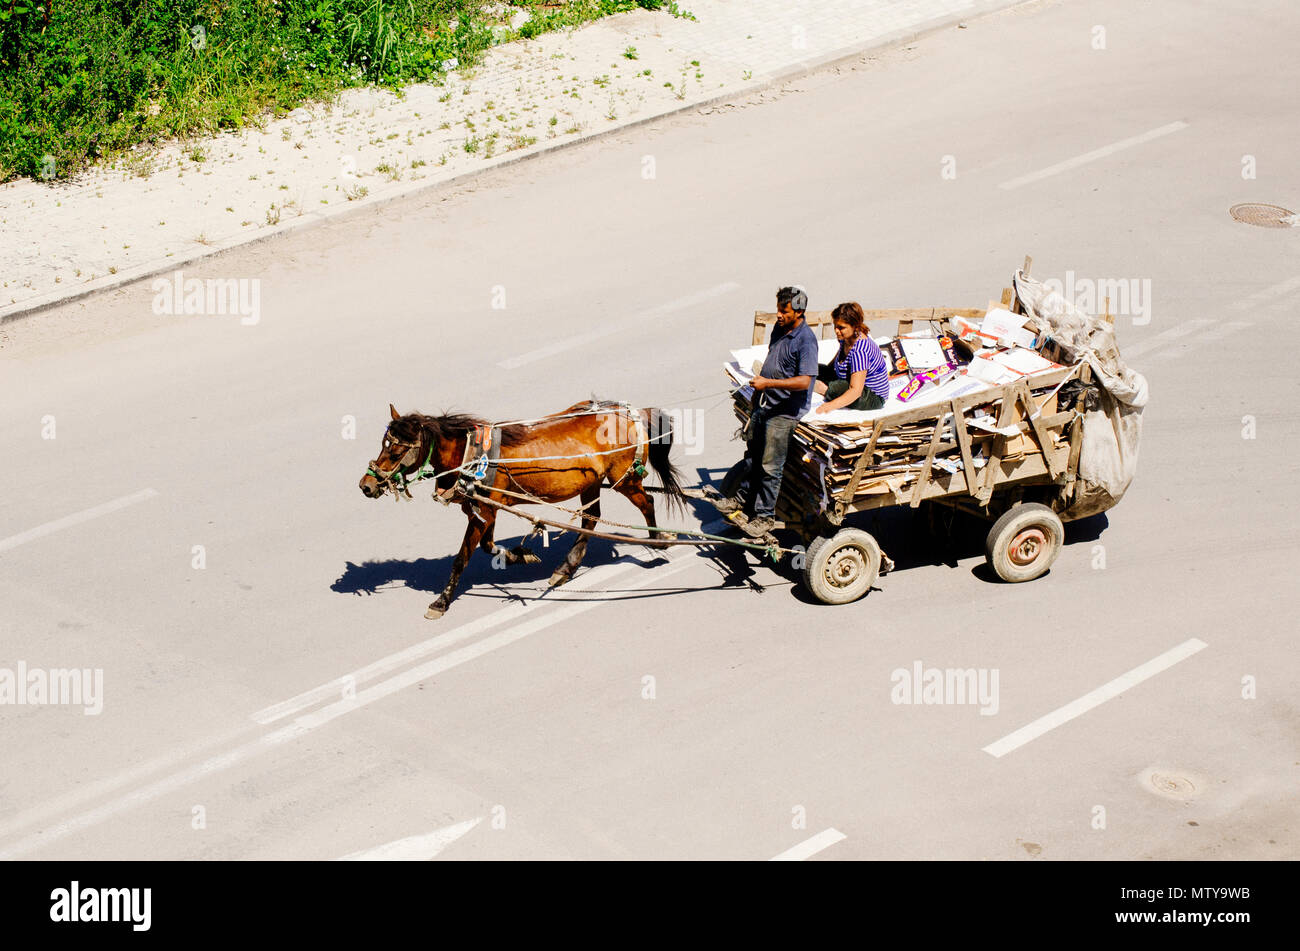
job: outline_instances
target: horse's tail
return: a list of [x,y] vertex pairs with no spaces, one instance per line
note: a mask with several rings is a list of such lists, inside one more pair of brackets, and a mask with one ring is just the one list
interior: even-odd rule
[[680,470],[670,462],[670,452],[673,442],[673,417],[659,408],[649,408],[645,411],[649,418],[649,440],[648,453],[650,464],[655,471],[663,488],[663,494],[666,500],[666,508],[669,513],[685,511],[685,498],[680,479]]

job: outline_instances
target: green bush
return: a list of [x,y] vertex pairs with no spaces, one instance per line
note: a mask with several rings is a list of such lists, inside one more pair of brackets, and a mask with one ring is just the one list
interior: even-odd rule
[[450,58],[464,68],[496,42],[564,27],[636,7],[675,10],[675,5],[657,0],[574,0],[558,10],[541,8],[538,0],[509,0],[510,7],[530,9],[533,17],[515,34],[489,13],[487,0],[0,0],[0,182],[22,175],[67,177],[96,159],[144,142],[241,126],[269,110],[288,110],[308,100],[325,99],[350,86],[376,84],[396,88],[405,83],[436,80]]

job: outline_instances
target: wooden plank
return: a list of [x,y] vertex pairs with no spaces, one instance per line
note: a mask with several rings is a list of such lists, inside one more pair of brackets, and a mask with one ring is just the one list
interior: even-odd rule
[[848,485],[838,501],[843,502],[851,501],[866,469],[871,463],[877,441],[885,426],[884,421],[876,421],[873,425],[870,440],[859,457]]
[[[1008,437],[997,435],[990,448],[990,453],[976,498],[982,504],[986,503],[991,496],[995,479],[995,472],[1001,461]],[[1015,389],[1022,381],[1004,386],[1005,395],[1002,400],[996,428],[1002,429],[1010,425],[1010,417],[1016,401],[1014,397]]]
[[1082,440],[1082,418],[1081,414],[1072,427],[1070,436],[1068,460],[1066,465],[1067,485],[1072,487],[1077,479],[1078,462],[1081,454]]
[[[1006,463],[1012,467],[1009,472],[995,476],[993,483],[998,490],[1026,484],[1044,484],[1049,481],[1047,466],[1040,453],[1032,453],[1013,463]],[[948,504],[960,505],[962,500],[977,496],[978,487],[973,491],[968,490],[961,472],[951,476],[945,475],[930,482],[922,494],[922,502],[940,498]],[[908,500],[884,495],[876,496],[860,494],[845,510],[844,515],[900,504]],[[972,507],[965,507],[969,511],[984,513]],[[1003,463],[998,463],[999,470]]]
[[[946,321],[958,316],[970,318],[982,317],[986,311],[980,309],[948,307],[931,307],[927,308],[899,308],[863,310],[869,326],[874,321],[899,322],[898,334],[911,332],[914,321]],[[812,327],[818,329],[820,339],[829,339],[833,334],[832,311],[807,311],[804,320]],[[776,323],[777,316],[775,312],[755,311],[752,339],[752,345],[762,344],[767,335],[767,328]]]
[[1052,451],[1054,445],[1041,419],[1037,414],[1037,407],[1026,388],[1018,394],[1017,399],[1021,400],[1021,404],[1027,415],[1027,420],[1040,449],[1048,463],[1050,474],[1054,480],[1064,471]]
[[934,428],[927,455],[924,462],[911,495],[910,507],[915,508],[919,506],[925,486],[929,480],[930,472],[947,416],[947,411],[939,419]]
[[[766,328],[776,323],[778,315],[774,312],[755,311],[754,324],[755,343],[761,343],[766,334]],[[833,326],[832,311],[807,311],[804,316],[807,323],[813,327]]]
[[958,316],[972,318],[984,316],[985,311],[973,308],[939,307],[924,307],[920,308],[888,308],[864,309],[864,314],[868,324],[872,321],[924,321],[949,319]]
[[966,422],[964,410],[958,408],[956,400],[952,400],[950,404],[953,417],[954,430],[959,447],[962,461],[962,470],[964,481],[969,484],[973,479],[976,473],[973,461],[970,435],[966,428]]

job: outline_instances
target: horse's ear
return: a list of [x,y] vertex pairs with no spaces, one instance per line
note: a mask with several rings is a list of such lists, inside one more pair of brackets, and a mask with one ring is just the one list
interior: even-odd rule
[[390,402],[390,411],[392,420],[397,420],[401,418],[400,415],[393,405]]

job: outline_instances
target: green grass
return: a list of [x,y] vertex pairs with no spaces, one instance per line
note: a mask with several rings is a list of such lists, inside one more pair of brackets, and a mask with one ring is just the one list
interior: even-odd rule
[[[0,0],[0,182],[17,177],[68,178],[97,160],[122,158],[131,146],[261,125],[268,114],[281,114],[311,100],[328,100],[347,87],[376,84],[397,90],[411,82],[439,81],[449,59],[461,69],[472,67],[492,45],[570,27],[638,7],[690,17],[666,0],[571,0],[559,8],[541,7],[541,0],[509,0],[503,13],[492,14],[487,0],[60,0]],[[499,28],[521,7],[531,16],[518,30]]]

